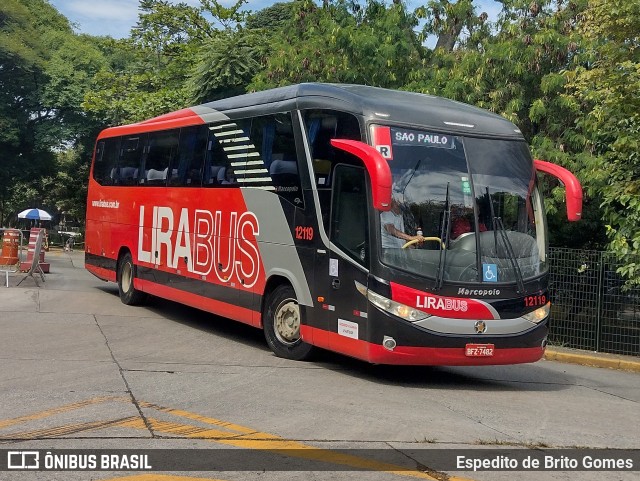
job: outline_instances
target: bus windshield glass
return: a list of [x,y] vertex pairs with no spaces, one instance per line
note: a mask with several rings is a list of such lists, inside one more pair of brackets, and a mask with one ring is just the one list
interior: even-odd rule
[[442,282],[466,283],[471,282],[520,283],[543,273],[545,269],[546,245],[543,207],[537,188],[533,163],[526,142],[454,136],[420,130],[382,126],[373,126],[374,143],[388,161],[392,172],[393,186],[391,211],[380,213],[380,235],[381,259],[387,265]]

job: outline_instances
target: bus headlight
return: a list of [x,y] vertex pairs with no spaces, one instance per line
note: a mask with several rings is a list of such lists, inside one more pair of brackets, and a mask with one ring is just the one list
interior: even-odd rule
[[550,312],[550,308],[551,304],[549,301],[548,303],[541,307],[533,311],[522,316],[522,318],[533,323],[537,324],[541,322],[546,319]]
[[356,288],[375,306],[386,312],[411,322],[416,322],[427,318],[431,316],[430,314],[424,312],[403,304],[391,300],[368,289],[360,283],[356,282]]

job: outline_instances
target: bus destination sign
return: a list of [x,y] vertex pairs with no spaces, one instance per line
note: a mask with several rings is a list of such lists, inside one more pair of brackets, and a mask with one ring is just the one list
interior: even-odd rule
[[419,146],[450,149],[454,148],[454,136],[449,135],[432,133],[424,131],[392,128],[391,131],[392,144],[395,146]]

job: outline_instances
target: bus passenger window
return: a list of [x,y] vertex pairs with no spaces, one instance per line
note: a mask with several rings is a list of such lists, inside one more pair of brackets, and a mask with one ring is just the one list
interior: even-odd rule
[[207,142],[207,149],[205,154],[205,158],[202,171],[202,187],[214,187],[218,185],[218,175],[222,169],[226,167],[226,158],[222,149],[221,145],[218,141],[215,136],[211,134]]
[[142,158],[144,143],[145,145],[146,134],[141,134],[122,138],[120,156],[117,173],[116,183],[120,185],[134,185],[138,183],[139,177],[139,171]]
[[303,200],[296,148],[291,116],[288,112],[274,115],[259,117],[253,119],[251,131],[251,140],[259,154],[259,158],[252,159],[247,158],[244,181],[245,186],[271,186],[279,196],[299,207],[303,207]]
[[241,174],[240,170],[245,164],[247,157],[254,156],[251,144],[247,133],[250,127],[250,121],[243,120],[235,122],[228,121],[218,124],[212,124],[207,127],[210,131],[202,178],[204,187],[237,187],[241,185],[240,180]]
[[358,120],[354,115],[328,110],[310,110],[305,113],[305,127],[311,152],[315,181],[318,188],[328,187],[330,179],[332,166],[338,162],[344,162],[342,151],[336,151],[329,142],[334,139],[363,140]]
[[109,138],[99,141],[96,147],[95,160],[93,175],[94,179],[101,185],[113,185],[117,172],[117,166],[120,138]]
[[195,126],[181,129],[178,151],[178,155],[173,157],[172,162],[169,168],[169,174],[168,184],[175,186],[200,187],[201,183],[203,165],[207,144],[207,139],[209,130],[207,126]]
[[166,185],[166,181],[168,177],[168,170],[173,158],[177,154],[179,130],[173,130],[171,131],[159,132],[150,134],[149,139],[148,152],[144,164],[144,178],[141,179],[141,183],[152,186]]
[[333,167],[340,162],[353,163],[354,159],[340,151],[336,151],[330,143],[331,139],[337,139],[362,140],[359,123],[357,117],[346,113],[330,110],[307,110],[305,114],[305,129],[311,153],[312,165],[315,183],[317,187],[325,232],[329,232],[328,218],[330,209],[331,195],[330,189]]

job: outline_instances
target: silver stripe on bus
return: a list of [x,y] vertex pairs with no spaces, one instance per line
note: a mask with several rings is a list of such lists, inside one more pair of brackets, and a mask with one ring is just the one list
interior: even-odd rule
[[235,130],[225,131],[218,132],[214,132],[214,135],[217,137],[227,136],[231,135],[240,134],[244,134],[244,131],[239,129]]
[[244,186],[240,187],[243,189],[247,188],[263,190],[271,191],[275,191],[276,190],[274,186],[255,186],[251,185],[253,186]]
[[245,149],[251,149],[251,148],[255,149],[255,147],[253,144],[249,144],[247,145],[235,146],[223,147],[223,150],[226,152],[231,151],[235,151]]
[[219,139],[219,141],[221,144],[226,143],[234,143],[248,141],[250,140],[249,137],[244,136],[242,137],[238,137],[226,139]]
[[236,167],[241,166],[260,165],[264,165],[264,162],[261,160],[252,160],[254,161],[235,162],[231,162],[230,166]]
[[272,182],[272,179],[269,177],[260,177],[256,178],[242,178],[236,179],[238,183],[263,182]]
[[457,126],[462,127],[475,128],[475,125],[471,124],[469,124],[454,122],[443,121],[444,124],[451,126]]
[[237,128],[237,124],[233,123],[229,124],[227,124],[211,126],[208,128],[213,131],[214,130],[220,130],[226,128]]
[[259,156],[259,153],[255,152],[247,152],[245,153],[229,154],[226,156],[230,159],[250,157],[255,157]]
[[262,169],[250,169],[246,170],[242,169],[236,169],[234,170],[235,174],[249,174],[264,173],[268,173],[268,170],[264,168],[260,168]]
[[[414,323],[414,324],[426,329],[443,334],[469,335],[478,336],[474,326],[478,319],[445,318],[434,315]],[[520,317],[508,319],[484,319],[486,326],[485,336],[496,335],[514,334],[526,331],[532,328],[534,324]]]

